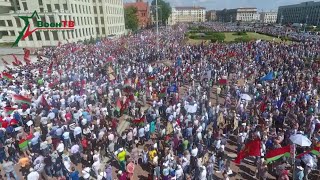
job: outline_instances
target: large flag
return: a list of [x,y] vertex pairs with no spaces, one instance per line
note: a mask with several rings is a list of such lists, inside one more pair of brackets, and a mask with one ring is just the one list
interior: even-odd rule
[[16,108],[10,107],[4,107],[4,112],[6,112],[7,114],[11,114],[15,111],[13,110],[16,110]]
[[249,156],[261,156],[261,143],[260,139],[256,139],[251,141],[246,144],[245,145],[244,149],[240,151],[235,160],[233,161],[237,164],[240,164],[241,160]]
[[24,61],[27,63],[31,62],[30,61],[30,50],[28,49],[24,49]]
[[14,78],[12,75],[6,72],[3,72],[2,75],[3,78],[9,81],[12,81]]
[[31,102],[31,99],[21,95],[13,95],[13,100],[17,103],[22,103],[31,104],[32,100]]
[[47,74],[50,75],[52,73],[53,61],[52,61],[49,66],[48,69]]
[[302,158],[304,155],[309,154],[313,154],[317,156],[319,156],[320,154],[320,147],[316,147],[311,150],[305,152],[298,155],[297,156],[296,158]]
[[266,162],[269,163],[277,160],[281,158],[282,157],[290,157],[290,145],[284,147],[271,150],[266,154],[265,159],[266,157]]

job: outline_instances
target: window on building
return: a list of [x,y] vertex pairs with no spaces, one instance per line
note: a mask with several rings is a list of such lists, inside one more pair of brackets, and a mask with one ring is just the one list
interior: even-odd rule
[[98,27],[97,26],[96,31],[97,35],[101,34],[100,33],[100,31]]
[[15,36],[15,32],[13,31],[9,31],[11,36]]
[[99,13],[102,14],[103,13],[103,9],[102,6],[99,6]]
[[95,17],[95,23],[97,26],[98,22],[98,17]]
[[42,12],[44,12],[44,8],[41,7],[40,10],[40,12],[44,13]]
[[54,4],[55,11],[56,10],[60,10],[60,8],[59,4]]
[[97,14],[97,10],[96,6],[93,6],[94,12],[94,14]]
[[78,32],[79,31],[75,30],[75,38],[79,37],[78,36]]
[[38,2],[40,6],[43,5],[43,1],[42,0],[38,0]]
[[40,41],[41,40],[41,36],[40,32],[35,32],[37,40]]
[[64,35],[68,32],[62,32],[61,31],[63,40],[65,40],[66,39],[66,35]]
[[64,10],[68,10],[68,8],[67,4],[63,4],[63,8]]
[[81,5],[79,5],[78,10],[79,8],[79,13],[82,13]]
[[10,20],[7,21],[9,27],[12,27],[13,25],[12,21]]
[[28,10],[27,3],[26,2],[22,2],[23,7],[26,12]]
[[[5,20],[0,20],[0,26],[7,26],[5,24]],[[16,20],[18,19],[16,18],[15,18]],[[20,22],[20,21],[19,20],[19,22]],[[21,25],[20,26],[21,28]]]
[[106,34],[105,31],[105,27],[102,27],[102,34],[105,35]]
[[104,24],[104,17],[101,17],[100,20],[101,20],[101,24]]
[[82,30],[83,37],[84,36],[86,36],[84,27]]
[[48,12],[52,12],[51,4],[47,4],[47,10]]

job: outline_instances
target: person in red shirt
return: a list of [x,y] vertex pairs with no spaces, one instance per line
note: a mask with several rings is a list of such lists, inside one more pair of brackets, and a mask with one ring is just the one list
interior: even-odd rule
[[84,136],[81,141],[81,144],[83,148],[83,151],[86,151],[88,148],[88,142],[86,138]]

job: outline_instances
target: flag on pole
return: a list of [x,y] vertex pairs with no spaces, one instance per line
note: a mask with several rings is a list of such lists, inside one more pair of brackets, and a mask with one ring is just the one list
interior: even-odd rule
[[244,149],[239,152],[235,160],[233,161],[237,164],[240,164],[241,160],[249,156],[261,156],[261,143],[260,139],[250,140],[247,144],[246,143]]
[[31,102],[31,99],[21,95],[13,95],[13,100],[17,103],[22,103],[31,104],[32,100]]
[[22,65],[22,62],[18,60],[19,59],[15,56],[17,55],[12,54],[12,55],[14,58],[15,59],[13,63],[16,63],[18,65]]
[[9,81],[12,81],[14,78],[12,75],[6,72],[3,72],[2,75],[3,78]]
[[4,112],[5,112],[10,115],[11,114],[15,111],[13,110],[16,110],[16,108],[10,107],[4,107]]
[[317,147],[313,148],[313,149],[300,154],[295,157],[297,158],[301,158],[305,155],[308,154],[312,154],[318,156],[320,155],[320,147]]
[[266,162],[269,163],[277,160],[281,158],[282,157],[290,157],[290,145],[284,147],[271,150],[266,154]]

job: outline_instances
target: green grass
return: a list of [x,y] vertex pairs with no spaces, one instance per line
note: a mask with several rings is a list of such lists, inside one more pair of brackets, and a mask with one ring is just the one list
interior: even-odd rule
[[[248,36],[250,38],[258,40],[259,39],[267,41],[272,41],[274,40],[276,42],[281,42],[281,39],[279,38],[274,37],[262,34],[251,32],[247,32],[247,35],[244,36]],[[225,42],[234,42],[236,38],[239,38],[243,36],[235,35],[235,32],[226,32],[224,33],[226,38],[225,37]],[[197,44],[202,42],[204,40],[193,39],[189,39],[188,43],[189,41],[192,44]],[[287,43],[291,43],[293,41],[287,41]]]

